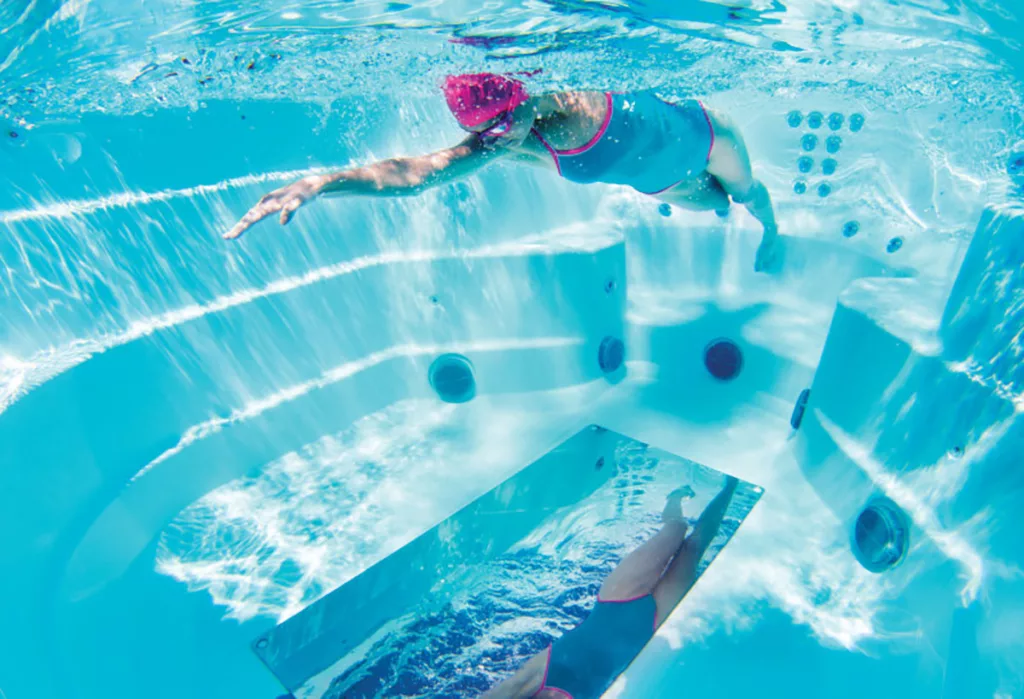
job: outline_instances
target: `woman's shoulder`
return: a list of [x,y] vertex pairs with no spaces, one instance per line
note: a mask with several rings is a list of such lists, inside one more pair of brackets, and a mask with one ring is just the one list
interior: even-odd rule
[[598,100],[603,101],[608,93],[606,90],[562,90],[539,94],[540,99],[545,99],[558,104],[571,104],[583,102],[588,103]]
[[564,90],[545,93],[533,97],[535,113],[538,119],[545,120],[550,118],[567,117],[582,114],[589,114],[595,111],[603,110],[608,92],[593,90]]

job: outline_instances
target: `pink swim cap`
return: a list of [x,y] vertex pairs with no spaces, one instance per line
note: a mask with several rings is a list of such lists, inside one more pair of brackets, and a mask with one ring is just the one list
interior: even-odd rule
[[491,73],[446,76],[443,86],[443,91],[449,108],[461,125],[466,128],[471,128],[514,109],[528,99],[528,95],[522,83],[517,80]]

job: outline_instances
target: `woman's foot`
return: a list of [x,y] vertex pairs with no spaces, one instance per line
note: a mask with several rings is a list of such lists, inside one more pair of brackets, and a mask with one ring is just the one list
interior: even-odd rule
[[672,491],[667,498],[666,505],[663,511],[663,522],[667,523],[673,521],[685,523],[685,518],[682,513],[682,501],[691,499],[695,494],[693,490],[688,484]]
[[766,230],[757,251],[755,261],[755,271],[764,272],[770,272],[777,271],[780,261],[780,247],[779,236],[777,232]]

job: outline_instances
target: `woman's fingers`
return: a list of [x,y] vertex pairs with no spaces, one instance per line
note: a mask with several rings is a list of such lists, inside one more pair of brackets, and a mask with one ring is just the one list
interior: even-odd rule
[[261,203],[252,208],[230,231],[223,236],[226,239],[234,239],[239,237],[250,227],[267,216],[271,212],[266,205]]
[[239,237],[253,225],[275,213],[280,211],[280,222],[283,226],[290,221],[295,211],[302,206],[305,201],[305,197],[295,193],[294,189],[284,188],[263,196],[258,202],[233,228],[223,235],[223,239],[234,239]]
[[259,212],[263,206],[260,204],[254,207],[229,231],[223,237],[226,239],[234,239],[240,237],[246,230],[263,217]]
[[295,211],[303,204],[303,200],[299,197],[293,197],[285,203],[285,204],[281,209],[280,223],[285,226],[291,219]]
[[239,237],[252,226],[275,212],[281,209],[280,202],[273,198],[273,194],[264,196],[255,206],[251,208],[235,226],[222,237],[225,239],[234,239]]

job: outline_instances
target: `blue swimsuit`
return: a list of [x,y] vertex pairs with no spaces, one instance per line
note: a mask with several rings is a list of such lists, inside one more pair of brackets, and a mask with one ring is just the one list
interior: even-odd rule
[[628,601],[603,601],[599,599],[591,613],[582,623],[553,642],[549,650],[548,663],[540,692],[544,690],[559,692],[569,699],[598,699],[654,635],[657,605],[650,594]]
[[551,147],[535,128],[532,132],[552,155],[559,174],[572,181],[583,183],[599,182],[628,185],[643,193],[658,194],[685,180],[696,176],[706,168],[715,136],[710,120],[702,104],[696,100],[687,100],[677,104],[668,103],[647,91],[622,94],[606,93],[607,111],[603,124],[589,142],[578,148],[560,151]]

